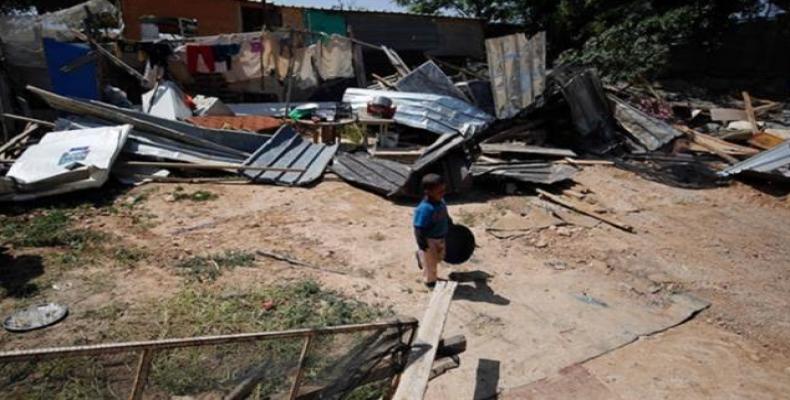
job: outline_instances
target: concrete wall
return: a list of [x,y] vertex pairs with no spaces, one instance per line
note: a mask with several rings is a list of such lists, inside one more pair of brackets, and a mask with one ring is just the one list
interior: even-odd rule
[[147,15],[153,15],[159,17],[174,17],[193,18],[198,20],[198,35],[210,35],[222,33],[241,32],[241,15],[240,2],[236,0],[191,0],[187,2],[160,0],[122,0],[121,4],[124,22],[126,29],[125,36],[132,39],[140,39],[140,26],[139,17]]

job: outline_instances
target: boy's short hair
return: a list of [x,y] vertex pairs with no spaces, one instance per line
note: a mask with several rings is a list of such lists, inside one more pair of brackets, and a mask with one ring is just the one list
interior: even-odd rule
[[427,191],[444,184],[443,178],[439,175],[434,173],[424,175],[421,181],[421,187],[423,191]]

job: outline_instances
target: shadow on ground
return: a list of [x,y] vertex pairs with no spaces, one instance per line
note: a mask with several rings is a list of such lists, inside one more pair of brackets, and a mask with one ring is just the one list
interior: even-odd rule
[[41,256],[29,255],[25,255],[15,256],[8,253],[8,249],[4,247],[0,247],[0,286],[3,290],[3,297],[14,297],[19,298],[30,297],[37,293],[39,289],[37,285],[31,281],[44,273],[44,268]]
[[473,302],[483,302],[498,305],[506,305],[510,304],[510,300],[500,295],[495,293],[493,289],[488,285],[488,281],[493,275],[483,271],[478,270],[466,272],[453,272],[449,274],[449,279],[460,283],[456,290],[453,298],[459,300],[465,300]]

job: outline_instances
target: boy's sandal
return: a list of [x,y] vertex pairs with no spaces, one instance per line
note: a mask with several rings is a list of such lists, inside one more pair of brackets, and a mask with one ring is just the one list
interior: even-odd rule
[[431,282],[425,282],[425,286],[430,289],[434,289],[436,285],[437,282],[442,281],[448,281],[445,279],[440,278],[435,281]]

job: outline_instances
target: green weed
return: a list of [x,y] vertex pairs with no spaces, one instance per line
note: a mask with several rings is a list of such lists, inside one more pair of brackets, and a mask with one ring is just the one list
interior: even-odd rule
[[195,256],[187,259],[179,263],[176,267],[191,280],[201,282],[215,281],[221,275],[224,269],[228,269],[251,266],[255,259],[254,254],[243,251],[228,250],[223,253],[206,256]]

